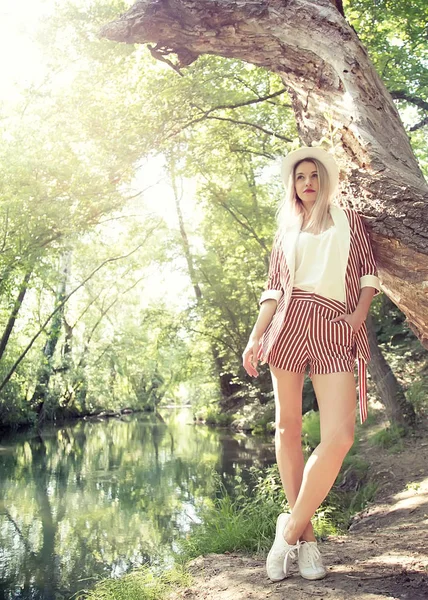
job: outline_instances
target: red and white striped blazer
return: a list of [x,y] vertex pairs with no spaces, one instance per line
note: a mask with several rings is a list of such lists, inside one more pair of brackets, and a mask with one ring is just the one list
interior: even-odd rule
[[[346,314],[352,313],[358,304],[361,288],[367,286],[376,288],[375,296],[380,292],[380,284],[377,274],[377,268],[370,240],[360,215],[353,209],[341,207],[331,204],[330,213],[337,231],[340,253],[340,260],[345,288]],[[276,235],[271,255],[268,280],[259,303],[267,299],[277,299],[276,311],[260,341],[258,357],[263,363],[269,362],[269,353],[281,330],[291,295],[294,279],[296,244],[301,227],[301,218],[288,230],[282,241]],[[365,321],[356,334],[357,356],[358,366],[360,419],[362,424],[367,417],[366,365],[371,359],[366,325]]]

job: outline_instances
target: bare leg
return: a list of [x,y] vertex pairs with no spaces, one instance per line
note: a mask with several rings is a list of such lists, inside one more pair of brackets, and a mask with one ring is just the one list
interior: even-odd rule
[[[301,486],[304,466],[304,459],[301,442],[302,414],[302,392],[304,380],[304,373],[295,373],[270,366],[275,398],[276,418],[275,447],[278,466],[283,487],[290,507],[294,507]],[[313,529],[309,519],[300,536],[300,540],[315,541]]]
[[284,537],[289,544],[295,544],[307,526],[308,522],[329,492],[338,474],[344,459],[353,443],[354,437],[356,393],[355,377],[353,373],[340,372],[321,375],[313,375],[312,379],[320,411],[321,441],[307,461],[304,469],[302,483],[297,499],[292,510],[291,515],[284,532]]

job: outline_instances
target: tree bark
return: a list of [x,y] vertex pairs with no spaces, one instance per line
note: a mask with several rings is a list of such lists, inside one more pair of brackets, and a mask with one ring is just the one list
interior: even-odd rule
[[179,70],[195,61],[202,53],[238,58],[278,73],[289,91],[301,140],[306,145],[328,140],[341,167],[342,203],[356,208],[368,217],[368,229],[373,243],[383,289],[408,318],[409,325],[424,346],[428,348],[428,226],[428,188],[412,151],[409,140],[392,99],[370,61],[367,52],[341,13],[341,2],[330,0],[261,0],[257,1],[223,0],[219,3],[208,0],[140,0],[120,18],[104,27],[100,34],[111,40],[128,43],[156,43],[150,48],[153,55],[161,58],[174,52],[177,58],[175,68]]

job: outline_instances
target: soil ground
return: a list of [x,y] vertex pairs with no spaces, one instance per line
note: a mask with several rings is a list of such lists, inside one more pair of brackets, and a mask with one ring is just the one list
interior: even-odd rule
[[246,556],[241,553],[201,556],[191,562],[189,569],[194,578],[193,586],[172,594],[171,600],[185,599],[190,600],[307,600],[311,598],[318,600],[428,600],[428,428],[424,424],[413,436],[403,439],[403,450],[393,453],[375,448],[365,440],[361,440],[361,454],[371,465],[370,477],[380,484],[374,501],[363,511],[355,516],[347,535],[333,536],[318,544],[329,572],[324,580],[310,581],[302,579],[295,563],[290,577],[278,583],[271,582],[267,577],[265,569],[265,556]]

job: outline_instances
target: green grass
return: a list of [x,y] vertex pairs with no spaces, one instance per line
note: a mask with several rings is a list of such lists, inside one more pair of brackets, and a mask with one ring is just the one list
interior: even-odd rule
[[74,600],[84,598],[91,600],[166,600],[173,590],[191,585],[192,581],[192,577],[181,564],[177,564],[172,568],[165,571],[159,575],[155,574],[149,567],[145,566],[141,567],[118,579],[105,579],[98,583],[95,588],[87,592],[80,592],[72,596]]
[[[270,547],[275,533],[276,518],[280,512],[289,510],[280,479],[278,468],[276,464],[267,469],[259,470],[254,467],[250,470],[253,478],[253,488],[251,493],[248,487],[239,480],[235,488],[236,496],[232,498],[219,481],[219,497],[200,516],[202,523],[194,527],[189,537],[181,543],[181,560],[185,562],[201,554],[240,551],[251,553],[266,553]],[[348,454],[336,483],[323,503],[317,511],[312,520],[316,537],[324,540],[328,535],[344,533],[349,525],[353,514],[363,509],[374,498],[378,485],[374,482],[367,481],[368,471],[368,464],[357,456]],[[338,486],[342,483],[346,473],[344,490]],[[347,489],[347,480],[351,485],[353,489]]]
[[410,491],[416,491],[416,492],[420,489],[421,485],[420,482],[410,482],[405,486],[405,490]]
[[[177,558],[184,562],[201,555],[209,553],[219,553],[230,552],[239,550],[250,553],[265,552],[271,543],[277,517],[286,504],[284,493],[276,477],[270,473],[273,468],[268,471],[268,476],[256,483],[255,494],[248,496],[248,489],[246,485],[238,481],[236,488],[236,495],[232,498],[227,492],[217,476],[220,495],[200,516],[202,523],[195,526],[188,538],[179,542],[180,552]],[[262,487],[269,490],[268,494],[262,497]]]
[[402,450],[404,446],[402,438],[406,435],[406,431],[403,427],[392,425],[391,426],[379,431],[373,435],[370,439],[370,443],[375,446],[385,449],[388,449],[393,452],[397,452]]

